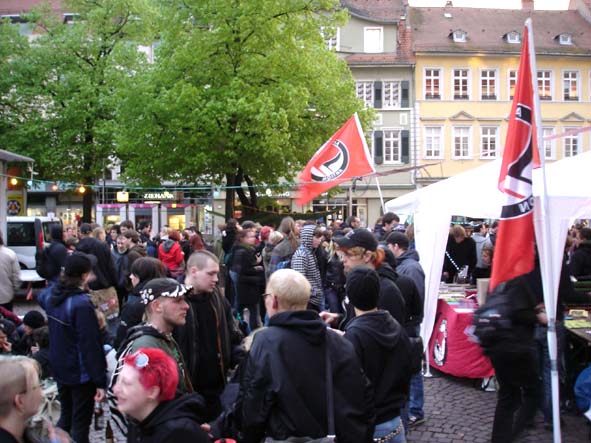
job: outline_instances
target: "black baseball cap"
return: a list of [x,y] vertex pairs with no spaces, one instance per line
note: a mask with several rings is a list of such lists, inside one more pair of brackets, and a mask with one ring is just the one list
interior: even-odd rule
[[402,232],[397,231],[393,231],[387,236],[386,241],[387,244],[398,244],[399,246],[400,247],[404,249],[408,249],[409,245],[409,240],[407,236]]
[[192,287],[189,285],[182,284],[171,278],[158,278],[151,280],[145,285],[140,294],[142,303],[146,305],[159,297],[168,297],[175,298],[184,296]]
[[376,239],[372,233],[368,230],[364,228],[360,228],[351,231],[342,237],[334,238],[334,241],[341,247],[348,249],[354,247],[361,247],[365,249],[365,250],[374,251],[378,248],[378,243]]
[[64,266],[64,274],[68,276],[75,277],[79,277],[86,273],[90,272],[97,265],[97,260],[95,256],[91,254],[86,254],[78,251],[74,251],[73,253],[66,258]]

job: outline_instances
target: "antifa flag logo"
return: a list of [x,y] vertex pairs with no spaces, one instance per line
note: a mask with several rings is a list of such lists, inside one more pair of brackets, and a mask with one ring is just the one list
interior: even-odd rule
[[332,152],[336,150],[333,157],[326,161],[325,161],[318,165],[313,165],[311,169],[311,177],[312,181],[321,182],[326,182],[334,180],[340,177],[346,171],[349,164],[349,152],[347,146],[340,140],[335,140],[331,147]]
[[507,174],[503,183],[503,191],[508,195],[509,199],[507,204],[503,206],[501,214],[501,219],[509,219],[518,218],[528,214],[533,210],[532,179],[533,159],[532,136],[532,112],[531,108],[519,102],[516,107],[515,120],[516,124],[521,127],[520,133],[522,136],[520,141],[522,148],[520,154],[516,160],[508,165]]

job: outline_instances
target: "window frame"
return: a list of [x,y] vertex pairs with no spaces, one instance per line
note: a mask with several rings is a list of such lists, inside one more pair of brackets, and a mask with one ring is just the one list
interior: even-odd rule
[[[382,154],[383,160],[382,164],[402,164],[402,128],[396,127],[386,127],[381,129],[382,133],[382,144],[383,142],[382,150]],[[397,137],[398,144],[398,159],[389,159],[387,153],[387,141],[390,139],[385,135],[389,132],[398,132],[398,139]],[[395,140],[393,137],[391,140]],[[393,155],[389,156],[393,158]]]
[[[481,101],[499,101],[499,95],[498,90],[499,82],[498,69],[494,68],[483,68],[479,70],[479,92]],[[492,79],[494,83],[493,86],[493,90],[494,94],[490,95],[483,95],[483,83],[484,79],[483,74],[485,72],[493,72],[494,76]],[[486,97],[495,97],[493,98],[484,98]]]
[[[562,158],[573,157],[577,155],[581,152],[581,133],[571,135],[566,135],[563,137],[563,141]],[[571,152],[571,155],[566,156],[567,150],[567,141],[569,140],[576,141],[576,148],[577,148],[575,153]],[[563,130],[565,132],[580,129],[580,127],[564,127]]]
[[[375,98],[374,95],[374,81],[372,80],[355,80],[355,90],[357,98],[362,99],[366,107],[373,107]],[[368,101],[365,96],[366,95],[360,96],[358,92],[358,87],[361,83],[365,84],[369,84],[370,95],[370,99],[368,103]]]
[[[452,125],[451,142],[451,156],[452,160],[469,160],[473,158],[473,146],[472,133],[473,127],[466,125]],[[467,130],[467,151],[466,155],[456,155],[456,133],[460,130]]]
[[[499,151],[500,143],[499,145],[500,137],[500,127],[493,125],[486,125],[480,127],[480,135],[479,158],[483,160],[493,160],[499,157]],[[484,155],[483,145],[485,138],[494,141],[494,155]],[[495,132],[493,136],[487,134],[485,137],[484,130],[491,130],[492,128]]]
[[[444,138],[443,140],[444,132],[444,126],[440,125],[428,125],[423,127],[423,155],[425,159],[444,159]],[[435,130],[439,130],[439,136],[438,134],[439,141],[438,154],[428,155],[427,146],[427,142],[430,137],[434,136],[427,133],[430,130]],[[433,152],[433,148],[431,148]]]
[[[471,69],[466,67],[456,67],[451,69],[451,87],[452,99],[455,101],[469,101],[472,95],[471,86]],[[466,80],[466,96],[460,94],[456,95],[455,80],[456,82],[456,71],[466,71],[466,78],[460,77],[460,81]],[[461,87],[460,92],[462,88]]]
[[[383,53],[384,49],[384,28],[381,26],[367,26],[363,28],[364,34],[363,32],[363,37],[364,53],[372,53],[370,54],[379,53]],[[379,30],[380,34],[380,40],[378,46],[378,50],[368,50],[371,49],[368,45],[367,32],[373,30]]]
[[[382,109],[400,109],[402,100],[402,80],[391,79],[393,80],[382,80]],[[386,95],[387,85],[395,83],[399,84],[398,85],[398,100],[397,104],[389,105],[386,99]]]
[[[539,96],[540,100],[545,101],[553,101],[554,83],[554,77],[552,69],[538,69],[536,76]],[[541,94],[540,80],[541,81],[545,82],[546,79],[541,79],[539,78],[540,73],[549,73],[549,79],[547,79],[549,83],[549,88],[550,96],[545,96]]]
[[[562,101],[569,102],[581,102],[581,83],[580,79],[581,79],[580,71],[576,69],[563,69],[561,72],[561,91]],[[573,73],[577,76],[574,80],[575,85],[577,94],[575,98],[571,99],[566,98],[565,89],[565,81],[568,80],[564,77],[568,73]]]
[[[424,67],[423,70],[423,94],[424,100],[443,100],[443,68],[433,67]],[[438,83],[437,88],[438,94],[427,94],[427,82],[430,80],[437,80]],[[427,76],[427,71],[437,71],[437,76]]]
[[[551,136],[555,135],[555,127],[546,127],[542,126],[542,139],[545,160],[556,160],[556,139],[545,141],[543,138],[547,136]],[[550,150],[550,155],[548,155],[547,149],[549,146]],[[549,131],[549,134],[545,134],[546,131]],[[547,147],[546,143],[550,145]]]
[[513,88],[513,92],[515,91],[518,80],[518,70],[519,69],[515,68],[513,69],[509,69],[507,73],[507,90],[508,96],[507,96],[509,101],[513,100],[514,94],[512,96],[511,91],[511,74],[514,73],[515,75],[515,83]]

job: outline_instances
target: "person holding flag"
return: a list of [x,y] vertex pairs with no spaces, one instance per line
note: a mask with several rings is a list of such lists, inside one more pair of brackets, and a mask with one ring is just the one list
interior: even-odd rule
[[529,19],[525,27],[518,79],[509,120],[508,131],[499,179],[499,190],[506,195],[506,202],[502,209],[498,231],[490,285],[491,303],[506,304],[505,313],[512,325],[511,337],[488,354],[494,367],[499,387],[492,432],[492,443],[511,442],[528,425],[532,423],[535,414],[538,395],[538,370],[535,352],[534,330],[536,323],[543,318],[536,305],[541,294],[535,294],[530,283],[534,268],[535,258],[532,175],[534,167],[539,167],[539,155],[537,147],[535,116],[539,111],[534,98],[535,92],[532,81],[532,61],[530,57],[535,57]]

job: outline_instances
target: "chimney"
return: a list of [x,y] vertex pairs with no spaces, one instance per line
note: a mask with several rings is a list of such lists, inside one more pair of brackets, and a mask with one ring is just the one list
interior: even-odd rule
[[534,0],[521,0],[522,8],[522,10],[529,11],[535,10],[534,9]]

